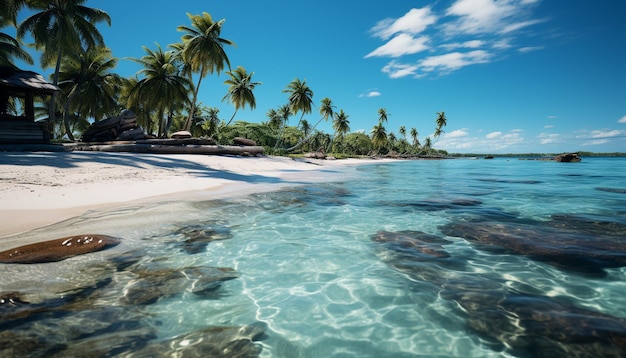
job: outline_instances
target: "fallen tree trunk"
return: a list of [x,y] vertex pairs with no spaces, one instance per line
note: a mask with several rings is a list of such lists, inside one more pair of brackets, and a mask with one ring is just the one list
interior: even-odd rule
[[145,144],[141,143],[133,144],[98,144],[82,145],[80,144],[73,146],[73,150],[80,151],[124,152],[146,153],[165,154],[202,154],[225,155],[244,155],[251,156],[263,154],[264,150],[263,146],[232,146],[210,145],[177,145]]

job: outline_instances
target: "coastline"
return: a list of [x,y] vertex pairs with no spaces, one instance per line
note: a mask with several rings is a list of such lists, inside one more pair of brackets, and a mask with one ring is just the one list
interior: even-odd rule
[[179,200],[209,200],[273,190],[277,190],[281,186],[326,181],[330,179],[328,171],[334,167],[350,166],[385,161],[385,159],[347,159],[337,160],[297,159],[269,156],[249,157],[182,154],[154,154],[87,152],[3,152],[0,156],[0,240],[82,215],[91,210],[103,210],[145,202],[153,202],[175,197]]

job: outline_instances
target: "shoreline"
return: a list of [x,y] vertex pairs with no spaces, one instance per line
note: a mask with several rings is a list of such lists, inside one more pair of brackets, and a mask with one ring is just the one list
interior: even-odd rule
[[209,200],[276,190],[283,186],[327,181],[332,180],[332,168],[393,161],[385,159],[298,160],[285,157],[265,156],[251,157],[184,154],[155,154],[88,152],[2,152],[0,159],[0,240],[80,216],[91,210],[108,210],[132,204],[151,203],[168,200]]

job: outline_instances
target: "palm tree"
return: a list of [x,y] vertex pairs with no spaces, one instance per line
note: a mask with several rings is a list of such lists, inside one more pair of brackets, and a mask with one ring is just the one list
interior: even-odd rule
[[276,112],[277,117],[279,121],[279,126],[280,130],[279,133],[274,149],[277,149],[281,142],[284,131],[287,124],[292,113],[289,104],[285,104],[278,108]]
[[199,77],[194,89],[189,115],[183,129],[188,130],[191,124],[191,120],[195,110],[198,93],[202,80],[207,74],[217,72],[218,75],[223,70],[225,65],[230,69],[230,62],[224,48],[225,45],[235,45],[232,41],[220,37],[225,18],[215,23],[209,13],[203,12],[203,15],[195,15],[187,14],[191,22],[191,26],[179,26],[176,30],[187,33],[182,36],[184,46],[182,50],[182,57],[193,73],[198,73]]
[[[326,97],[327,98],[322,99],[321,104],[319,111],[321,117],[312,128],[314,130],[322,120],[326,121],[330,118],[333,118],[334,114],[334,108],[337,107],[333,105],[331,99]],[[311,131],[309,136],[305,135],[304,139],[294,146],[288,149],[289,152],[296,149],[302,145],[310,140],[312,135],[315,133]]]
[[[53,74],[53,84],[57,86],[61,62],[66,52],[82,52],[83,45],[87,48],[104,44],[102,36],[95,26],[98,22],[106,21],[110,27],[111,19],[107,13],[99,9],[90,8],[83,5],[87,0],[28,0],[27,3],[30,8],[36,11],[41,10],[23,21],[17,28],[17,37],[21,39],[28,33],[32,35],[34,42],[34,47],[38,50],[43,51],[40,60],[42,67],[46,68],[55,63],[55,70]],[[54,118],[56,105],[56,91],[52,96],[48,107],[50,120]],[[66,124],[66,131],[71,140],[74,140],[70,130]]]
[[244,108],[247,104],[252,109],[256,108],[256,103],[253,91],[256,86],[262,84],[259,82],[253,82],[251,79],[254,72],[247,73],[244,67],[239,66],[233,71],[228,71],[227,73],[231,78],[227,80],[224,83],[230,86],[227,93],[222,100],[229,100],[235,107],[235,111],[226,125],[230,124],[240,108]]
[[[13,59],[21,60],[29,64],[33,64],[32,57],[24,50],[21,47],[20,41],[5,33],[0,32],[0,65],[3,66],[15,67]],[[26,0],[4,0],[0,2],[0,28],[10,25],[17,26],[17,14],[24,4]]]
[[269,120],[267,124],[270,128],[277,129],[281,127],[282,123],[282,119],[278,113],[276,109],[270,109],[266,114],[266,116]]
[[0,32],[0,65],[2,66],[15,67],[13,59],[21,60],[29,64],[33,64],[32,58],[25,50],[20,47],[20,42],[16,39],[7,34]]
[[300,122],[304,115],[310,113],[313,102],[312,98],[313,96],[313,91],[306,85],[306,81],[301,81],[296,78],[292,82],[288,84],[287,88],[282,91],[285,93],[289,93],[289,106],[292,114],[296,114],[300,111],[302,113],[300,118]]
[[434,133],[434,137],[437,138],[443,133],[442,127],[446,126],[447,124],[447,119],[445,116],[445,112],[442,111],[437,113],[436,124],[436,128]]
[[425,140],[425,142],[423,148],[427,153],[431,151],[432,145],[432,139],[429,137],[428,136]]
[[420,144],[418,137],[418,131],[415,129],[417,128],[411,128],[410,133],[413,142],[413,146],[417,149],[419,148]]
[[349,117],[342,108],[337,114],[336,112],[334,118],[333,123],[333,128],[335,132],[335,137],[333,140],[337,140],[342,141],[346,133],[348,133],[350,130],[348,118]]
[[164,52],[161,47],[157,43],[157,50],[153,51],[144,46],[147,55],[139,59],[130,59],[144,66],[137,74],[144,76],[130,92],[129,99],[129,104],[151,107],[157,111],[158,123],[158,136],[164,136],[170,121],[164,123],[164,113],[170,114],[175,109],[180,108],[187,99],[193,85],[186,77],[182,75],[177,58],[172,50]]
[[[66,56],[59,73],[59,86],[62,90],[65,98],[63,109],[64,122],[68,120],[69,113],[79,113],[86,118],[92,117],[96,121],[117,111],[118,95],[121,91],[123,78],[110,72],[117,66],[118,60],[112,56],[111,50],[105,47],[93,47],[87,51],[71,53]],[[75,103],[75,99],[81,100]]]
[[379,123],[388,122],[388,118],[389,114],[387,112],[385,108],[379,108],[378,111],[379,119]]
[[372,142],[373,146],[377,149],[378,152],[386,145],[387,141],[387,135],[386,130],[382,123],[383,122],[378,121],[380,122],[375,126],[373,128],[371,132],[372,136]]

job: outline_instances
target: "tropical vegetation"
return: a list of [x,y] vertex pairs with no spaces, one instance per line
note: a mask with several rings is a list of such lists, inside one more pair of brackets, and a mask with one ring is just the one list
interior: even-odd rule
[[[344,156],[377,155],[399,156],[447,154],[433,149],[433,144],[443,133],[448,121],[444,112],[436,113],[434,135],[420,139],[417,128],[401,126],[397,134],[386,128],[391,115],[384,107],[371,115],[375,123],[370,131],[350,132],[350,114],[326,96],[316,103],[314,92],[304,79],[296,78],[284,87],[285,102],[267,111],[263,123],[253,123],[235,119],[240,109],[256,110],[255,89],[262,84],[252,79],[254,74],[241,65],[232,68],[227,50],[236,43],[222,36],[226,20],[214,20],[209,13],[187,14],[190,22],[175,29],[182,33],[180,42],[163,47],[158,44],[151,48],[144,46],[145,56],[131,59],[142,67],[134,76],[126,78],[114,73],[119,59],[114,58],[97,26],[112,24],[106,11],[85,6],[86,0],[6,0],[0,3],[0,66],[15,67],[19,63],[33,64],[33,60],[25,46],[30,46],[40,55],[39,64],[43,68],[55,67],[50,80],[61,89],[58,95],[39,99],[38,115],[55,126],[54,134],[57,139],[75,141],[90,124],[117,114],[128,108],[137,115],[138,122],[146,133],[159,137],[167,137],[175,131],[187,130],[197,137],[211,137],[223,144],[231,143],[234,137],[245,137],[253,140],[272,154],[295,154],[310,151],[321,151]],[[224,82],[228,90],[214,96],[233,106],[233,111],[222,118],[219,108],[206,106],[199,102],[198,94],[203,81],[222,72],[229,76]],[[325,133],[317,128],[320,123],[330,121],[333,133]],[[27,9],[30,15],[18,24],[18,14]],[[3,30],[14,27],[16,37]],[[27,39],[32,39],[33,44],[24,44]]]

